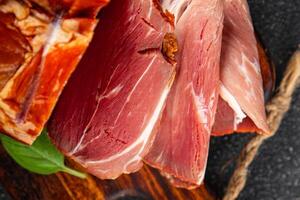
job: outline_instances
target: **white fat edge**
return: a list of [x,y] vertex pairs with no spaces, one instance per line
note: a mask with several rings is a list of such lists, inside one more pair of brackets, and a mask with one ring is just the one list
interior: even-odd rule
[[147,31],[147,32],[145,36],[145,38],[147,38],[151,36],[151,35],[155,30],[151,28]]
[[104,169],[106,170],[98,168],[96,169],[95,170],[95,171],[102,174],[106,174],[109,173],[110,169]]
[[118,95],[121,90],[122,90],[124,86],[120,84],[114,88],[106,94],[101,96],[100,96],[98,101],[102,101],[101,100],[106,98],[107,99],[112,98]]
[[204,97],[202,92],[199,93],[199,95],[196,95],[194,89],[192,85],[191,86],[191,91],[194,101],[195,104],[197,108],[197,114],[202,124],[203,123],[208,123],[208,116],[207,118],[208,112],[208,108],[209,107],[205,106],[205,102]]
[[246,116],[244,112],[242,110],[239,104],[235,98],[227,89],[221,82],[220,84],[220,96],[221,96],[223,100],[225,100],[234,111],[234,116],[235,114],[234,121],[234,130],[238,129],[237,128],[237,125],[243,121],[243,120]]
[[249,73],[247,69],[243,58],[243,63],[239,64],[238,70],[240,70],[240,73],[243,78],[244,78],[244,82],[249,86],[252,86],[253,85],[252,81],[249,76]]
[[151,135],[153,129],[157,121],[164,106],[167,97],[170,90],[170,86],[168,84],[163,91],[160,98],[158,103],[150,119],[148,124],[142,132],[142,133],[138,139],[132,144],[121,152],[106,159],[93,161],[88,161],[84,163],[89,164],[95,164],[95,163],[99,164],[108,162],[116,159],[127,153],[128,153],[141,143],[143,144],[139,152],[130,160],[126,163],[132,163],[133,161],[140,160],[142,159],[141,155],[143,151],[146,146]]
[[253,69],[257,75],[261,76],[261,71],[259,61],[256,59],[255,58],[252,62],[244,53],[241,53],[242,63],[239,65],[241,65],[240,69],[241,69],[243,73],[244,74],[242,74],[245,78],[247,83],[248,81],[250,85],[252,82],[251,80],[246,80],[249,79],[249,77],[247,77],[247,74],[249,74],[247,70],[247,63],[250,63],[250,65]]
[[152,14],[153,8],[153,4],[152,6],[153,2],[151,1],[148,2],[150,3],[149,7],[148,16],[147,14],[148,19],[150,19]]
[[254,67],[256,73],[260,76],[261,76],[261,69],[259,61],[256,59],[255,59],[253,63],[253,67]]
[[248,57],[243,54],[245,53],[241,53],[242,61],[242,62],[239,66],[240,73],[248,87],[248,89],[245,94],[245,97],[249,100],[253,100],[257,98],[254,88],[252,87],[253,83],[253,76],[250,77],[249,74],[250,74],[249,71],[250,70],[252,69],[247,68],[247,63],[250,64],[251,67],[255,72],[258,77],[259,75],[262,82],[260,67],[260,66],[257,60],[255,58],[254,61],[250,61]]
[[[202,127],[206,129],[209,134],[211,131],[209,127],[209,117],[212,117],[212,115],[210,111],[210,105],[206,106],[205,104],[205,100],[202,91],[199,92],[199,95],[196,95],[194,88],[192,84],[188,84],[190,85],[190,88],[193,98],[194,101],[193,101],[197,109],[197,111],[196,113],[198,117],[199,122],[204,126]],[[210,98],[211,100],[211,97]]]
[[209,141],[208,143],[207,150],[206,154],[204,166],[202,170],[198,175],[198,180],[196,184],[198,185],[202,184],[203,180],[204,180],[205,174],[207,168],[207,164],[209,152]]
[[55,44],[59,37],[60,38],[61,26],[61,16],[59,16],[55,22],[51,25],[52,27],[49,32],[48,35],[48,39],[46,40],[46,44],[43,50],[42,55],[42,59],[43,59],[41,63],[44,64],[44,62],[45,58],[49,52],[51,47],[55,45]]
[[202,184],[202,183],[204,179],[207,166],[208,154],[209,153],[207,153],[205,161],[204,167],[200,173],[198,175],[198,180],[196,184],[198,185]]
[[164,153],[162,150],[157,157],[156,155],[155,162],[162,162],[162,158],[164,154]]

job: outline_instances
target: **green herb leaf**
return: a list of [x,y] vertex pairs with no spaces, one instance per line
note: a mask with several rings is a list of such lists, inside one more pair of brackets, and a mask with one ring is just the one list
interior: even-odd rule
[[8,153],[19,165],[28,170],[32,172],[45,175],[54,173],[62,171],[81,178],[85,178],[86,174],[77,171],[65,166],[64,161],[64,157],[55,147],[51,142],[48,137],[46,131],[43,131],[42,133],[31,146],[21,143],[3,134],[0,134],[1,141],[5,149]]

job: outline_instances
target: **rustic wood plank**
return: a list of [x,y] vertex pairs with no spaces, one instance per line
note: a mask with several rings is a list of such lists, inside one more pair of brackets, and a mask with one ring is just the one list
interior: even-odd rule
[[85,179],[80,179],[64,173],[58,173],[54,175],[43,176],[31,173],[23,169],[12,160],[2,147],[0,149],[0,181],[12,199],[19,200],[27,199],[28,200],[56,200],[60,199],[65,200],[103,200],[101,199],[116,200],[124,196],[133,197],[143,200],[153,199],[162,200],[174,199],[183,200],[189,199],[208,200],[213,200],[214,198],[204,185],[197,189],[190,191],[173,187],[168,183],[166,179],[161,176],[157,170],[147,167],[145,167],[138,172],[130,175],[124,175],[115,180],[100,180],[91,176]]

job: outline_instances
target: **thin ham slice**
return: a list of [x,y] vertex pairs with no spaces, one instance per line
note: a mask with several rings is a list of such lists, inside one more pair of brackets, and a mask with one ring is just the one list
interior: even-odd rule
[[267,124],[264,103],[263,86],[256,40],[252,24],[248,6],[246,0],[224,0],[224,24],[221,60],[221,86],[220,95],[222,99],[219,102],[216,116],[216,120],[214,125],[212,134],[217,136],[231,133],[235,131],[240,132],[255,132],[268,133],[269,129]]
[[179,1],[169,1],[163,2],[164,8],[175,14],[175,31],[178,41],[179,47],[178,58],[178,68],[175,82],[171,89],[155,140],[149,154],[145,157],[145,161],[152,166],[161,170],[164,175],[168,177],[175,186],[180,187],[192,188],[201,184],[204,176],[208,154],[209,140],[217,105],[217,101],[219,94],[219,63],[221,47],[221,42],[223,15],[223,8],[221,0],[212,0],[208,1],[198,0],[187,1],[183,0]]
[[113,179],[124,173],[134,172],[142,166],[142,157],[147,153],[153,138],[152,132],[160,116],[175,75],[175,67],[166,60],[161,52],[162,45],[166,48],[177,42],[171,40],[169,45],[167,39],[173,37],[167,32],[172,31],[172,27],[168,21],[168,16],[162,13],[156,0],[113,0],[103,11],[100,15],[100,22],[95,32],[95,36],[82,60],[64,91],[57,105],[49,125],[49,135],[59,149],[85,167],[87,171],[103,179]]

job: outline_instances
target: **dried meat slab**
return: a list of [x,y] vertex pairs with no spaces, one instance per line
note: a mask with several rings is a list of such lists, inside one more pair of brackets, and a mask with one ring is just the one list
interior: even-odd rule
[[[100,14],[101,22],[96,29],[94,38],[86,53],[63,92],[50,121],[49,128],[49,136],[59,149],[86,168],[88,172],[103,179],[113,179],[124,173],[134,172],[142,166],[142,158],[147,153],[153,137],[152,132],[159,118],[175,74],[175,67],[169,63],[173,58],[173,54],[176,50],[176,40],[169,32],[173,30],[168,20],[168,16],[161,12],[156,0],[122,0],[124,1],[113,0]],[[165,52],[171,60],[165,58],[161,51]]]
[[264,104],[263,82],[259,62],[259,57],[256,40],[253,28],[249,10],[246,0],[224,0],[224,28],[222,42],[221,69],[220,80],[221,78],[220,94],[221,98],[218,104],[217,114],[212,134],[215,135],[222,135],[234,132],[253,132],[268,133],[269,129],[266,120],[266,116]]
[[201,184],[203,180],[206,166],[211,131],[214,121],[219,93],[219,64],[221,49],[221,41],[223,22],[223,8],[221,0],[214,0],[208,1],[196,0],[188,1],[183,0],[179,1],[163,1],[164,8],[175,14],[175,33],[178,40],[179,50],[177,58],[178,66],[175,80],[168,97],[157,134],[149,153],[145,156],[145,161],[152,166],[161,170],[162,174],[169,178],[173,185],[179,187],[192,188]]
[[[0,68],[0,130],[5,133],[27,144],[31,144],[40,133],[49,117],[60,94],[66,82],[75,68],[88,45],[93,35],[93,30],[97,23],[95,16],[96,11],[106,4],[106,0],[91,1],[94,3],[86,7],[82,7],[82,1],[56,1],[54,5],[52,1],[27,1],[5,0],[0,2],[0,33],[1,37]],[[80,13],[84,8],[85,14]]]

